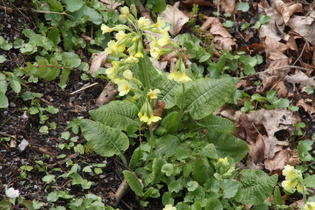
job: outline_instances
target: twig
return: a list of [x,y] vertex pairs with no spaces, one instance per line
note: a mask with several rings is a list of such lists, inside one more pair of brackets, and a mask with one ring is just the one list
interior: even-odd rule
[[96,83],[85,85],[87,86],[84,86],[78,90],[77,90],[73,92],[69,94],[72,95],[79,92],[91,87],[97,85],[98,84],[96,81]]
[[254,74],[241,77],[239,78],[242,79],[252,76],[257,75],[259,75],[265,73],[267,73],[275,70],[279,70],[285,68],[292,68],[308,71],[312,71],[312,69],[310,69],[302,67],[290,65],[285,65],[287,66],[283,66],[270,69],[262,72],[258,72]]
[[0,5],[0,9],[5,11],[7,13],[12,13],[13,12],[12,8],[1,6]]
[[4,132],[0,132],[0,135],[13,138],[15,139],[16,137],[14,135],[10,135]]
[[32,9],[30,10],[33,12],[47,14],[56,14],[65,15],[71,17],[72,17],[72,16],[64,12],[63,13],[50,11],[44,11]]
[[298,61],[301,57],[305,49],[307,42],[306,40],[304,44],[304,45],[300,54],[293,64],[292,63],[293,67]]

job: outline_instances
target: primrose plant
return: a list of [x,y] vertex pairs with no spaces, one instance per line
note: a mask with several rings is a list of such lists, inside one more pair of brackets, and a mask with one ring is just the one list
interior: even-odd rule
[[[102,25],[102,30],[104,34],[110,33],[115,39],[109,41],[105,50],[112,65],[104,72],[111,81],[117,85],[121,100],[116,100],[89,112],[92,119],[77,119],[68,125],[77,132],[78,125],[87,142],[87,146],[100,155],[107,157],[117,155],[130,170],[123,171],[124,177],[132,190],[140,197],[142,206],[148,205],[147,199],[162,197],[162,202],[166,209],[243,209],[243,204],[256,205],[262,204],[271,193],[278,180],[277,175],[270,176],[263,171],[255,170],[244,170],[239,174],[236,164],[246,156],[249,150],[247,144],[231,134],[235,128],[234,124],[228,120],[212,114],[230,99],[234,91],[235,80],[227,75],[217,78],[204,78],[194,74],[191,70],[186,68],[185,62],[189,56],[184,48],[185,42],[180,35],[172,40],[168,33],[169,28],[165,22],[158,18],[156,24],[143,17],[137,19],[137,10],[133,6],[120,8],[120,24],[111,26]],[[151,60],[158,60],[161,56],[174,51],[177,56],[173,71],[169,73],[158,70],[153,66]],[[130,144],[137,146],[128,162],[124,154]]]

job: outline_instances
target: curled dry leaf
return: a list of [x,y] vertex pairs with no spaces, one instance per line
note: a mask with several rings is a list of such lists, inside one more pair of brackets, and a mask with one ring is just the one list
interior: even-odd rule
[[227,29],[223,27],[218,18],[210,17],[208,17],[206,21],[204,23],[200,28],[202,30],[206,30],[209,28],[210,28],[210,32],[215,38],[214,37],[215,48],[220,50],[224,49],[222,50],[232,51],[235,46],[236,48],[236,43],[234,39],[231,35],[227,30]]
[[267,160],[263,163],[265,163],[265,168],[271,172],[277,170],[282,170],[287,163],[289,159],[290,155],[290,152],[288,148],[287,149],[279,151],[275,156],[274,158],[270,160]]
[[150,60],[153,66],[157,69],[162,71],[165,70],[168,62],[166,61],[160,61],[153,59],[155,58],[150,58]]
[[273,170],[281,168],[283,164],[279,164],[277,165],[273,162],[274,158],[282,158],[285,163],[290,156],[288,158],[284,158],[282,153],[278,153],[281,151],[288,145],[288,141],[283,139],[279,140],[275,135],[276,133],[280,131],[288,136],[292,135],[291,126],[292,124],[296,123],[296,119],[293,115],[291,111],[283,109],[266,110],[262,109],[264,110],[252,111],[247,114],[240,111],[234,112],[230,110],[223,110],[219,114],[229,119],[234,121],[236,125],[236,132],[233,134],[238,137],[242,138],[247,141],[251,150],[249,154],[253,162],[252,165],[254,167],[258,167],[260,162],[268,165],[268,170]]
[[122,5],[122,3],[120,3],[115,0],[100,0],[100,2],[104,3],[109,10],[114,10],[118,7]]
[[90,72],[91,74],[99,70],[99,68],[105,64],[107,60],[108,56],[108,54],[103,53],[105,52],[100,52],[98,53],[93,53],[92,55],[92,59],[90,68]]
[[272,19],[267,23],[262,25],[259,30],[259,37],[262,38],[268,36],[272,38],[277,41],[280,41],[282,38],[283,34],[284,26],[283,22],[282,17],[277,10],[269,6],[269,4],[265,2],[266,3],[260,4],[258,4],[258,10],[260,14],[264,14],[270,17]]
[[292,15],[297,12],[299,12],[302,8],[302,4],[298,3],[293,4],[291,3],[285,3],[281,0],[274,0],[274,5],[277,10],[282,16],[284,23],[287,23]]
[[222,10],[226,13],[233,13],[235,9],[235,2],[237,1],[233,0],[221,0],[217,1],[212,1],[218,6],[216,7],[220,6]]
[[304,38],[310,43],[313,45],[315,45],[315,38],[314,34],[315,28],[315,11],[312,11],[308,17],[302,16],[297,16],[295,15],[291,17],[288,23],[292,29]]
[[117,87],[116,87],[114,83],[110,81],[110,83],[109,81],[105,87],[102,92],[96,100],[96,106],[100,106],[106,104],[115,99],[115,97],[118,93]]
[[165,21],[171,24],[170,33],[174,35],[178,34],[179,32],[186,23],[188,22],[189,18],[182,12],[178,9],[179,3],[181,2],[177,2],[173,5],[175,6],[167,5],[167,6],[165,10],[161,13],[159,15],[160,18]]
[[315,77],[311,77],[307,76],[304,72],[297,70],[295,74],[291,75],[289,75],[285,76],[285,80],[290,83],[295,84],[300,84],[300,88],[303,88],[308,86],[313,87],[315,87]]

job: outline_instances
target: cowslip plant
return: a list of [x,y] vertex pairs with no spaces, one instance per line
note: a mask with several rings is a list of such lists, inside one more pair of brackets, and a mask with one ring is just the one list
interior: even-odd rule
[[[257,205],[262,203],[271,193],[278,180],[277,175],[270,176],[260,170],[245,170],[239,173],[235,165],[246,156],[249,150],[246,143],[230,134],[235,130],[234,124],[226,119],[212,114],[229,100],[234,91],[235,80],[227,75],[215,78],[204,78],[200,75],[196,77],[185,65],[186,53],[182,47],[186,36],[180,36],[172,40],[168,33],[169,27],[159,18],[155,24],[143,17],[137,19],[137,10],[132,6],[120,8],[120,24],[111,27],[105,24],[101,27],[104,34],[110,33],[115,39],[109,41],[105,50],[113,67],[107,68],[104,72],[110,80],[116,84],[118,89],[121,100],[113,101],[94,110],[88,111],[93,120],[83,119],[77,119],[68,126],[77,131],[78,126],[87,141],[87,146],[99,154],[106,157],[118,155],[124,164],[131,169],[123,171],[124,178],[136,195],[140,196],[142,206],[148,205],[147,199],[161,197],[166,209],[242,209],[244,204]],[[150,60],[149,55],[156,61],[160,56],[175,51],[178,57],[172,73],[163,72],[154,68]],[[134,151],[128,163],[124,154],[130,143],[139,145]],[[144,46],[144,39],[149,41],[148,47]]]
[[301,209],[314,209],[315,207],[315,206],[313,201],[314,197],[309,198],[309,201],[307,201],[307,197],[305,197],[309,194],[307,190],[307,187],[314,188],[315,184],[315,175],[305,176],[307,177],[303,178],[303,174],[301,170],[297,169],[292,166],[288,165],[287,164],[282,172],[282,173],[285,177],[285,179],[281,184],[285,193],[289,195],[290,195],[297,191],[297,192],[302,194],[303,196],[304,205]]

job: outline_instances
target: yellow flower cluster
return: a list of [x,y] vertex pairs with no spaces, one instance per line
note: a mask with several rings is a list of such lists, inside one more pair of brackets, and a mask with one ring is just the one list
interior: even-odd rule
[[175,210],[178,209],[170,204],[166,205],[162,210]]
[[162,117],[154,116],[152,108],[149,102],[147,101],[146,101],[141,108],[139,113],[138,114],[139,119],[140,117],[140,121],[141,121],[148,124],[149,126],[152,122],[156,122],[162,119],[160,118]]
[[191,81],[191,79],[186,75],[185,70],[185,66],[183,61],[181,57],[180,57],[178,61],[176,62],[175,67],[173,72],[168,75],[168,79],[170,80],[174,80],[174,81],[183,83],[186,82]]
[[305,210],[315,210],[315,202],[307,202],[302,209]]
[[300,193],[304,192],[303,191],[303,184],[302,186],[303,179],[301,171],[296,169],[292,166],[288,165],[287,164],[282,172],[282,173],[285,177],[285,179],[281,184],[284,190],[289,193],[293,193],[297,190]]

